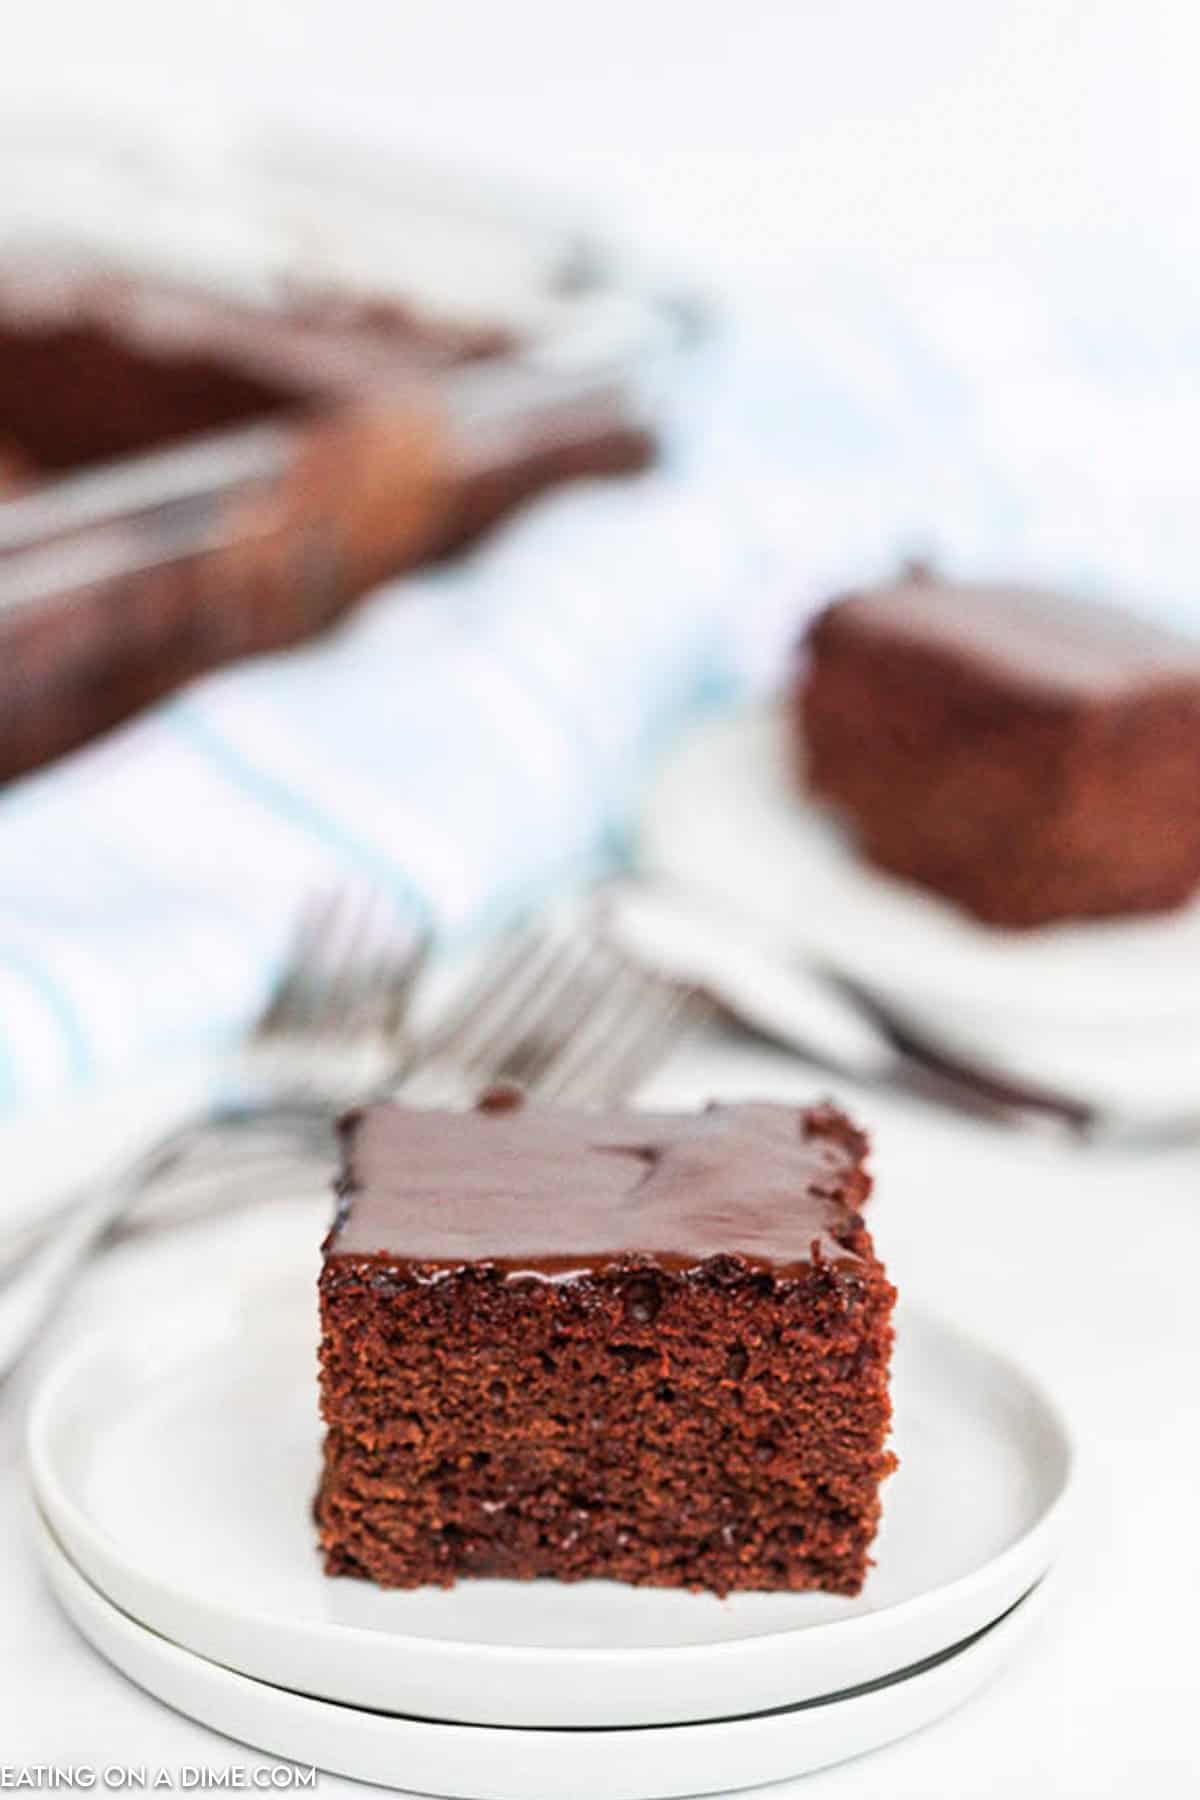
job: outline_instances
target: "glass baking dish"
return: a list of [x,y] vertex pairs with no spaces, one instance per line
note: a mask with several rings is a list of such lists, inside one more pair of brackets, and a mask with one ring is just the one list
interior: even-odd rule
[[657,381],[696,329],[696,307],[686,296],[656,290],[609,249],[481,185],[303,139],[219,181],[208,169],[199,197],[194,166],[175,172],[125,151],[107,165],[86,136],[39,146],[0,141],[0,157],[24,171],[19,212],[0,200],[0,781],[33,768],[96,735],[208,668],[311,636],[388,575],[460,548],[533,493],[574,476],[639,468],[653,457]]

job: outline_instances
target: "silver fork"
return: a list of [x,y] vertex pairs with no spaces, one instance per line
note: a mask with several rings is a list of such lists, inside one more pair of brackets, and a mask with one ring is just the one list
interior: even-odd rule
[[717,1009],[692,985],[648,971],[617,945],[600,938],[592,920],[578,924],[538,924],[520,929],[500,945],[414,1053],[412,1074],[399,1086],[399,1097],[413,1105],[471,1104],[489,1083],[513,1081],[537,1098],[576,1107],[613,1105],[629,1097],[678,1044]]
[[306,912],[282,976],[242,1044],[230,1090],[200,1114],[169,1131],[116,1176],[68,1200],[56,1214],[57,1221],[0,1292],[0,1379],[11,1370],[55,1307],[92,1249],[150,1187],[199,1152],[270,1145],[273,1138],[301,1150],[326,1141],[332,1114],[367,1093],[390,1090],[408,1060],[402,1035],[411,997],[428,948],[426,933],[399,929],[394,912],[381,899],[340,897],[323,901]]

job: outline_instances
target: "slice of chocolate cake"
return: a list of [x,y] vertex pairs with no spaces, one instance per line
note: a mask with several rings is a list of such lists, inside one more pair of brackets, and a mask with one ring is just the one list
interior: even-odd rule
[[833,1107],[713,1106],[696,1115],[556,1112],[507,1100],[468,1114],[378,1106],[345,1120],[341,1203],[321,1272],[321,1398],[326,1434],[317,1514],[327,1570],[401,1587],[450,1582],[461,1576],[588,1578],[716,1590],[820,1588],[848,1595],[861,1589],[880,1513],[879,1484],[895,1464],[887,1448],[893,1292],[858,1211],[870,1191],[865,1138]]
[[1034,590],[954,585],[921,576],[837,599],[817,618],[808,636],[806,666],[798,682],[794,710],[798,754],[809,790],[838,809],[870,862],[937,892],[986,922],[1010,927],[1169,910],[1183,904],[1200,886],[1200,643],[1114,609]]

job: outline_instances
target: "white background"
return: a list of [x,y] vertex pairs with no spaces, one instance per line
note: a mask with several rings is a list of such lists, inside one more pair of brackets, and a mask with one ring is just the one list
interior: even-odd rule
[[6,116],[35,98],[123,98],[207,133],[230,105],[357,130],[368,138],[439,149],[597,196],[626,222],[690,253],[737,285],[778,277],[804,251],[852,252],[890,259],[938,254],[1017,253],[1033,241],[1111,239],[1165,258],[1200,255],[1200,210],[1194,205],[1200,138],[1195,92],[1200,56],[1200,10],[1192,0],[728,0],[201,0],[40,0],[11,9],[5,24],[0,104]]

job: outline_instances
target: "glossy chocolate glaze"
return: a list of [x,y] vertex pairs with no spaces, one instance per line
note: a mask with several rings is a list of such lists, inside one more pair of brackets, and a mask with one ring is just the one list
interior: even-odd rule
[[1095,698],[1183,680],[1200,684],[1200,641],[1113,607],[1037,589],[1013,586],[960,585],[918,574],[892,584],[841,596],[818,622],[816,629],[833,634],[880,635],[938,651],[1000,680],[1071,697]]
[[814,1262],[857,1261],[845,1244],[870,1185],[861,1165],[865,1142],[836,1110],[770,1104],[716,1105],[696,1114],[613,1113],[597,1115],[518,1104],[507,1103],[466,1113],[374,1106],[343,1121],[342,1209],[325,1247],[327,1258],[377,1258],[426,1279],[470,1265],[556,1280],[591,1274],[633,1258],[670,1273],[684,1273],[726,1255],[785,1278],[808,1270]]

